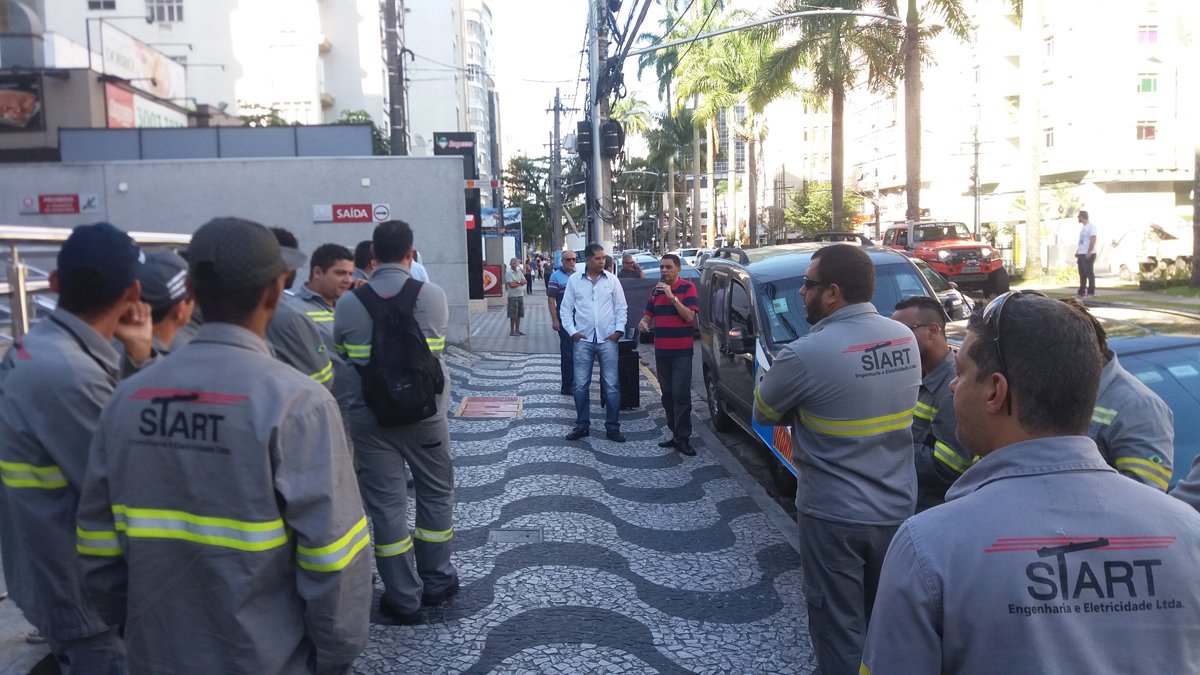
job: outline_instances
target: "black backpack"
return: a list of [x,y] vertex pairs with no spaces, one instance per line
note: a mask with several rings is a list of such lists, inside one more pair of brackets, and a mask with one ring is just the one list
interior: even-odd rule
[[361,378],[365,401],[381,427],[393,427],[417,422],[433,416],[437,411],[437,395],[443,393],[445,382],[440,363],[432,354],[413,314],[415,302],[423,283],[409,278],[396,296],[384,299],[367,283],[353,291],[372,319],[373,324],[370,359],[365,366],[356,366]]

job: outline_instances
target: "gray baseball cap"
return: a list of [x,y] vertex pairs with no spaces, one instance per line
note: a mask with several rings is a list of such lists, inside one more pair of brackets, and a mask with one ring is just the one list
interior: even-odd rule
[[187,294],[186,283],[188,263],[181,257],[168,250],[146,251],[146,263],[138,270],[137,277],[141,284],[141,299],[150,305],[152,310],[158,310],[172,306]]
[[223,217],[211,220],[199,228],[193,236],[186,253],[190,273],[194,275],[200,266],[210,264],[223,290],[242,290],[262,287],[269,281],[286,272],[299,268],[308,261],[300,250],[279,246],[275,236],[263,225],[240,218]]

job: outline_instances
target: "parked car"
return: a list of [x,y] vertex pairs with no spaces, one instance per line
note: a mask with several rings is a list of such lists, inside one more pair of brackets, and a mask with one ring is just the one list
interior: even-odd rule
[[659,258],[652,254],[643,252],[631,255],[642,271],[645,273],[652,269],[657,272],[659,265]]
[[689,265],[694,267],[698,264],[699,254],[704,249],[696,248],[681,248],[675,252],[683,261]]
[[913,262],[925,277],[945,308],[950,321],[954,321],[968,318],[973,310],[974,301],[959,290],[957,284],[948,280],[921,259],[911,258]]
[[[809,332],[800,289],[813,252],[825,246],[856,244],[810,242],[752,249],[743,253],[744,261],[735,258],[712,258],[705,263],[700,286],[698,327],[701,335],[702,370],[712,422],[719,431],[729,431],[738,426],[763,443],[779,460],[772,465],[774,478],[782,491],[795,490],[795,470],[789,430],[784,427],[769,427],[753,424],[752,413],[755,386],[781,348]],[[872,301],[882,314],[890,316],[897,301],[915,295],[937,297],[927,281],[909,258],[895,251],[879,246],[862,246],[876,267],[876,288]]]
[[889,227],[884,234],[883,245],[905,252],[911,256],[925,261],[950,281],[956,282],[962,290],[977,291],[989,297],[1008,291],[1010,282],[999,251],[975,239],[965,224],[958,222],[932,221],[919,221]]
[[[1090,312],[1100,320],[1107,333],[1109,346],[1117,355],[1122,366],[1162,398],[1174,414],[1174,464],[1171,487],[1187,475],[1200,450],[1200,318],[1193,314],[1161,310],[1089,305]],[[965,337],[966,328],[963,323],[948,327],[947,337],[958,345]]]

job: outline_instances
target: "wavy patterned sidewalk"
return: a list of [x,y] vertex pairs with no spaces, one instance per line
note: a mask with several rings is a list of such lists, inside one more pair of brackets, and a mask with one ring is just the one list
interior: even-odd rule
[[656,447],[663,434],[657,394],[643,379],[640,410],[621,412],[627,444],[612,443],[602,436],[602,413],[593,393],[593,436],[576,443],[563,440],[575,414],[569,398],[545,393],[557,380],[557,356],[507,353],[472,354],[448,349],[454,396],[523,396],[522,416],[510,419],[451,419],[452,445],[456,454],[455,560],[463,583],[461,593],[441,607],[426,611],[426,625],[397,627],[374,613],[370,644],[358,661],[356,673],[803,673],[813,671],[804,613],[799,557],[766,515],[703,441],[694,459]]

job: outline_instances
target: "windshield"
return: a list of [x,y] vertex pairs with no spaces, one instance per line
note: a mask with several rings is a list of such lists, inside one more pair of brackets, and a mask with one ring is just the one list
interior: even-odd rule
[[913,261],[936,293],[942,293],[951,290],[949,283],[935,270],[922,261]]
[[1200,403],[1200,345],[1131,355],[1123,355],[1119,357],[1120,364],[1162,398],[1167,405],[1174,413],[1174,470],[1171,485],[1187,475],[1200,448],[1200,415],[1195,414]]
[[913,241],[961,240],[969,240],[973,237],[964,223],[941,223],[937,224],[913,226]]
[[[805,310],[800,291],[803,282],[801,276],[758,284],[756,295],[762,315],[766,320],[766,343],[779,347],[807,334],[810,326],[805,318]],[[902,299],[916,295],[929,296],[929,290],[912,265],[907,263],[893,263],[876,267],[876,287],[872,301],[881,315],[890,317],[896,304]]]
[[696,255],[699,249],[683,249],[679,252],[681,256],[691,257]]

